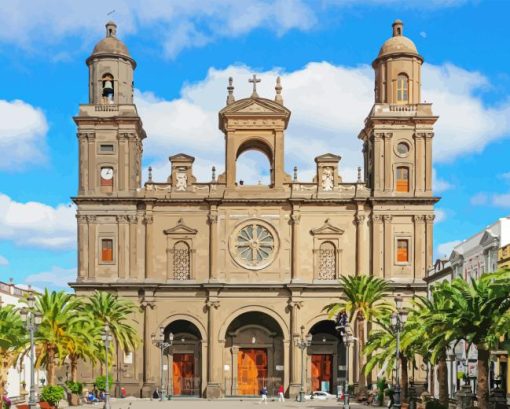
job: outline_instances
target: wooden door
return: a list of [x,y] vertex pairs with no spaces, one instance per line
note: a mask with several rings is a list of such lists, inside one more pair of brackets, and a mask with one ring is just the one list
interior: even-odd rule
[[267,386],[268,364],[267,349],[240,349],[238,355],[238,369],[237,392],[240,395],[258,395],[263,385]]
[[313,354],[311,357],[311,373],[312,391],[320,391],[331,392],[332,388],[332,358],[333,358],[331,354]]
[[173,353],[173,395],[195,395],[194,386],[194,353]]

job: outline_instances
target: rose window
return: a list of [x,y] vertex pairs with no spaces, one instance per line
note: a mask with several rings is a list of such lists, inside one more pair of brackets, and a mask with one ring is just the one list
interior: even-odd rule
[[233,243],[235,250],[235,257],[238,263],[248,268],[263,268],[271,262],[275,251],[275,239],[269,229],[259,224],[254,223],[245,226],[239,230],[233,239]]

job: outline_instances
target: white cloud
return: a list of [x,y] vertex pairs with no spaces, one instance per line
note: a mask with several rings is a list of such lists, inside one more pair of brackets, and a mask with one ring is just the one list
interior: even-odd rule
[[440,223],[446,220],[447,216],[447,212],[443,209],[437,208],[435,210],[435,218],[434,222],[436,223]]
[[449,242],[443,243],[437,246],[437,248],[436,253],[438,257],[449,257],[455,246],[456,246],[462,242],[459,240],[455,240]]
[[110,11],[116,10],[111,16],[120,26],[122,35],[142,32],[147,36],[153,36],[155,44],[163,49],[167,56],[171,58],[184,49],[192,47],[199,47],[222,38],[238,37],[260,28],[270,30],[280,36],[292,29],[307,30],[321,26],[323,18],[327,21],[333,11],[349,7],[383,6],[420,9],[435,9],[463,4],[466,0],[409,0],[404,4],[398,0],[367,0],[363,2],[356,0],[323,0],[319,7],[316,0],[217,0],[213,1],[195,0],[182,1],[154,0],[97,0],[79,1],[57,0],[11,0],[3,2],[0,17],[0,41],[11,43],[25,47],[44,44],[57,44],[66,37],[75,36],[91,41],[96,38]]
[[4,100],[0,100],[0,150],[3,154],[0,163],[0,170],[18,171],[28,164],[39,164],[45,160],[45,153],[46,143],[45,138],[48,128],[47,122],[45,116],[42,111],[21,100],[8,101]]
[[51,249],[67,249],[75,247],[76,237],[76,227],[75,212],[74,208],[64,204],[53,207],[37,202],[30,202],[22,203],[14,201],[6,195],[0,193],[0,239],[11,240],[18,245],[28,246]]
[[505,193],[507,194],[494,194],[491,201],[494,206],[505,208],[510,208],[510,193]]
[[438,177],[437,172],[434,168],[433,171],[432,175],[433,179],[433,191],[436,193],[440,193],[449,190],[454,187],[453,186],[453,185],[447,181]]
[[[262,80],[258,87],[259,95],[272,99],[274,94],[275,77],[281,75],[285,104],[292,112],[285,142],[287,172],[291,173],[294,166],[299,166],[299,180],[310,180],[314,171],[313,157],[328,152],[341,155],[340,172],[345,181],[354,181],[356,177],[356,168],[363,164],[361,153],[361,144],[357,136],[373,103],[373,70],[367,66],[350,67],[336,66],[326,62],[313,62],[298,70],[284,73],[280,68],[256,73]],[[251,86],[247,81],[256,70],[243,66],[230,66],[223,70],[210,69],[205,79],[196,83],[183,86],[180,97],[173,100],[164,100],[149,92],[136,91],[135,98],[148,135],[144,145],[145,156],[157,169],[164,170],[164,179],[169,175],[168,155],[184,152],[197,157],[196,168],[200,168],[203,176],[196,170],[196,174],[202,181],[209,180],[211,165],[216,165],[219,174],[224,165],[224,137],[217,127],[217,113],[225,104],[226,92],[225,87],[230,76],[234,77],[235,95],[237,99],[248,97],[251,93]],[[474,95],[474,91],[490,85],[487,79],[478,73],[467,71],[453,65],[435,66],[425,64],[423,73],[424,93],[433,104],[434,112],[441,116],[435,128],[434,153],[436,161],[452,161],[459,155],[478,151],[492,141],[506,136],[510,130],[510,121],[504,117],[507,111],[510,118],[510,103],[497,109],[486,106],[479,96]],[[451,183],[441,178],[434,172],[434,191],[439,193],[452,188]],[[254,178],[258,181],[258,170],[254,169]],[[499,123],[495,129],[493,122]]]
[[487,204],[489,200],[488,194],[483,192],[479,192],[471,197],[470,200],[470,204],[474,206],[482,206]]
[[5,266],[9,264],[9,262],[7,258],[1,255],[0,256],[0,266]]
[[67,283],[76,281],[76,269],[74,268],[67,269],[55,266],[53,266],[49,272],[42,272],[30,275],[24,279],[26,284],[34,285],[41,288],[48,287],[51,289],[70,289]]

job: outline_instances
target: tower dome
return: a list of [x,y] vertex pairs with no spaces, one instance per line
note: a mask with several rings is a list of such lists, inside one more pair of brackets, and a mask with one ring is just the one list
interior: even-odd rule
[[129,60],[135,69],[136,63],[132,58],[129,52],[127,47],[121,40],[116,37],[117,25],[112,21],[110,21],[105,24],[106,30],[106,37],[99,41],[95,46],[92,53],[87,62],[92,59],[98,57],[110,57],[117,56],[125,58]]
[[393,29],[393,36],[384,42],[380,50],[376,61],[381,58],[397,54],[408,54],[420,57],[414,42],[407,37],[403,35],[403,22],[397,18],[392,25]]

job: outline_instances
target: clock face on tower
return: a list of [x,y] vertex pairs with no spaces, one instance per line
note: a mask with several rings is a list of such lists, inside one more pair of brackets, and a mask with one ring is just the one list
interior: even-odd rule
[[101,169],[101,178],[105,180],[111,180],[113,177],[113,169],[109,167],[105,167]]

